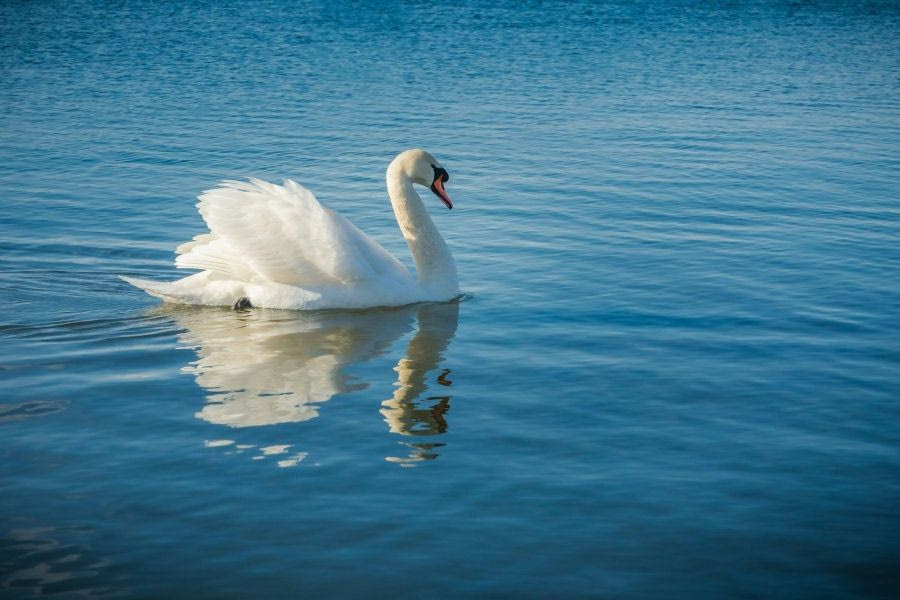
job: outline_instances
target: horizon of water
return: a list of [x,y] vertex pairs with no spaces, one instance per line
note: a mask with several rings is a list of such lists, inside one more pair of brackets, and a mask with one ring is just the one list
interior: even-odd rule
[[[0,321],[0,597],[293,598],[301,597],[894,598],[900,590],[900,418],[900,11],[894,2],[464,2],[450,7],[418,2],[174,2],[146,4],[69,1],[0,3],[0,266],[6,308]],[[197,194],[226,178],[295,179],[410,265],[384,189],[384,170],[395,154],[411,146],[429,149],[449,171],[452,212],[428,195],[428,209],[456,258],[464,297],[459,302],[357,311],[299,312],[168,306],[123,283],[117,275],[174,280],[173,248],[206,229],[194,206]]]

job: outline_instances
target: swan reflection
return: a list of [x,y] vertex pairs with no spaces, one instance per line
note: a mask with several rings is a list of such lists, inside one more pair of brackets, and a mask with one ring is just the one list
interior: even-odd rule
[[[317,417],[322,405],[337,394],[365,391],[370,385],[346,374],[348,367],[385,355],[402,335],[415,331],[395,368],[394,395],[381,403],[380,412],[391,433],[407,436],[433,436],[446,433],[452,378],[450,369],[439,370],[442,357],[457,329],[459,304],[452,302],[360,311],[292,312],[254,309],[247,311],[167,306],[158,309],[174,319],[183,331],[178,340],[196,352],[198,358],[183,368],[208,394],[206,404],[195,416],[207,422],[235,429],[306,421]],[[386,457],[391,462],[409,463],[436,458],[438,443],[404,443],[408,457]],[[241,451],[254,447],[229,440],[215,440],[206,445],[227,447]],[[292,446],[286,444],[261,448],[257,460]],[[280,466],[294,466],[307,455],[303,452],[279,461]]]
[[[444,433],[447,429],[446,414],[450,407],[450,396],[447,391],[423,398],[423,394],[430,389],[425,376],[438,366],[444,353],[455,333],[458,321],[458,302],[457,303],[423,306],[418,313],[418,329],[406,348],[405,356],[400,360],[394,369],[397,375],[393,397],[383,402],[381,412],[391,432],[409,436],[431,436]],[[403,463],[429,460],[438,457],[434,449],[443,444],[410,442],[403,444],[410,449],[407,457],[387,457],[387,461]],[[446,389],[452,385],[449,369],[444,369],[436,379],[436,383]]]

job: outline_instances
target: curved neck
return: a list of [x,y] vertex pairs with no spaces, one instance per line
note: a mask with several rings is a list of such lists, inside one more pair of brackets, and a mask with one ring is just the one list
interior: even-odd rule
[[458,284],[455,263],[442,237],[427,212],[421,199],[414,189],[411,180],[396,163],[391,163],[386,175],[388,192],[398,224],[412,254],[420,284],[430,286],[452,287],[451,293],[456,293]]

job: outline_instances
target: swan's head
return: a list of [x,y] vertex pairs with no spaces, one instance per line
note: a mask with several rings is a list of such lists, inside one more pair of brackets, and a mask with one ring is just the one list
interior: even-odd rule
[[421,149],[412,149],[402,153],[393,161],[398,164],[412,182],[429,187],[434,194],[438,196],[449,209],[453,209],[453,204],[444,187],[444,183],[449,180],[449,174],[431,154]]

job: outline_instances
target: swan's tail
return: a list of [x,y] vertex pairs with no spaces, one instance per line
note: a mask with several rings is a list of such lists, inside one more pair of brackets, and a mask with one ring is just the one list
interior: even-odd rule
[[182,292],[178,290],[174,282],[163,282],[140,279],[120,275],[119,278],[128,283],[142,290],[155,297],[167,302],[178,303],[190,303],[190,299]]

